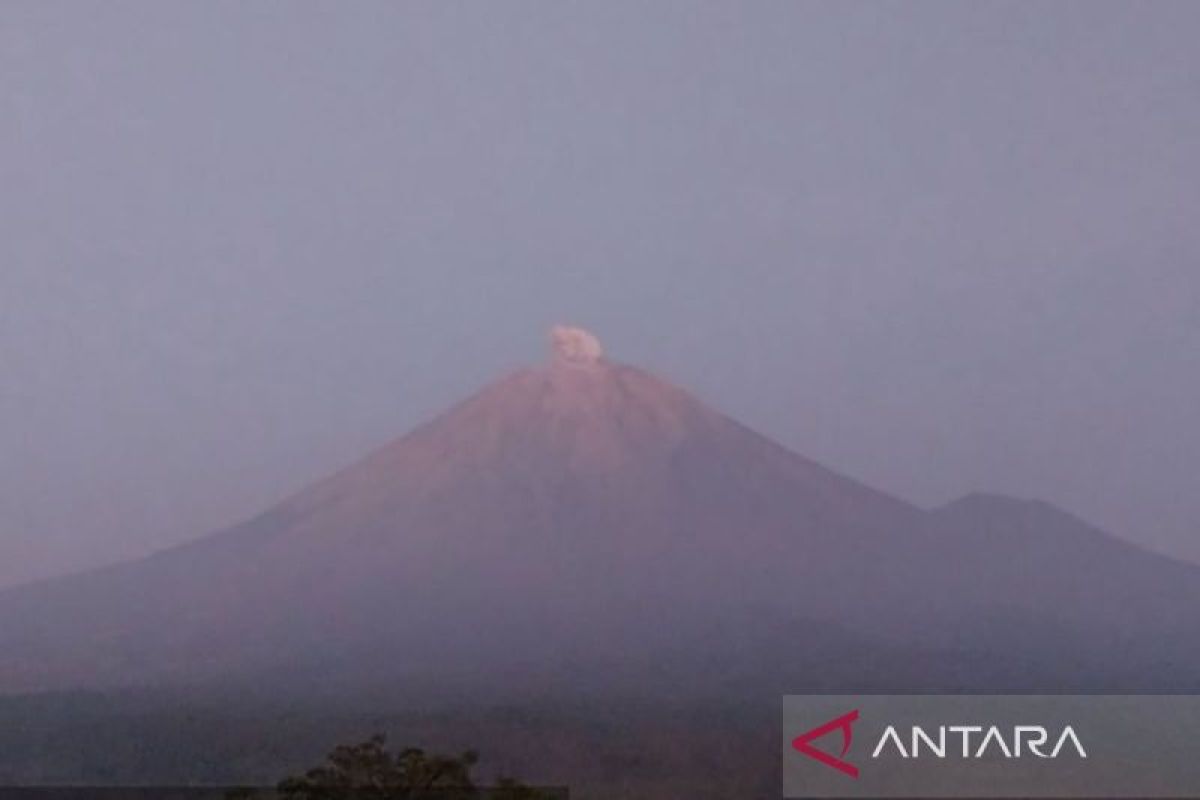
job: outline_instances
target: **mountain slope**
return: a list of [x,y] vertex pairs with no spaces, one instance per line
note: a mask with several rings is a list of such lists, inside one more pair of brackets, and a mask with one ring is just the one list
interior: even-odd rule
[[[992,514],[972,500],[931,514],[831,472],[745,428],[649,373],[606,360],[593,336],[577,329],[556,329],[551,363],[511,374],[410,434],[244,525],[134,563],[0,593],[0,690],[201,681],[306,668],[333,679],[367,663],[401,680],[547,681],[588,668],[612,673],[668,670],[677,682],[721,680],[708,672],[740,665],[749,640],[760,663],[837,663],[837,653],[877,652],[880,660],[955,661],[943,674],[956,675],[991,646],[1029,645],[1036,669],[1063,664],[1062,630],[1089,644],[1147,640],[1152,659],[1187,660],[1195,650],[1193,599],[1200,599],[1200,572],[1041,515],[1016,524],[1007,505]],[[1139,577],[1120,594],[1111,587],[1128,569]],[[797,666],[791,681],[812,678]]]
[[1045,502],[976,493],[930,513],[930,527],[937,534],[939,553],[954,568],[946,572],[945,592],[960,606],[955,627],[957,640],[998,650],[1039,654],[1072,666],[1077,683],[1108,676],[1101,683],[1127,688],[1195,685],[1200,659],[1200,585],[1196,566],[1145,550],[1110,535]]

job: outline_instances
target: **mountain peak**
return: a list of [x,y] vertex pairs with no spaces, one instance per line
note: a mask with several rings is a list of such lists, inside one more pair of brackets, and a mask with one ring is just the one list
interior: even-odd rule
[[[513,372],[392,443],[240,526],[139,562],[0,594],[0,692],[240,679],[309,670],[351,688],[388,664],[387,682],[446,675],[497,676],[498,691],[533,668],[573,677],[578,669],[623,669],[625,653],[644,653],[673,687],[697,681],[749,687],[740,671],[717,677],[711,647],[741,670],[741,643],[791,641],[809,620],[850,630],[853,649],[752,650],[752,664],[786,663],[809,652],[817,683],[831,658],[891,665],[896,649],[863,650],[857,641],[913,642],[912,675],[943,653],[991,652],[971,631],[996,632],[996,653],[1022,656],[1011,682],[1033,682],[1031,668],[1072,669],[1080,654],[1059,648],[1058,641],[1086,641],[1107,653],[1111,642],[1150,642],[1146,665],[1178,663],[1182,674],[1200,658],[1194,609],[1200,605],[1200,572],[1123,546],[1041,504],[977,495],[930,514],[832,472],[751,431],[653,373],[606,359],[597,336],[565,324],[551,329],[552,364]],[[951,676],[974,675],[978,661],[948,662]],[[1058,620],[1079,635],[1058,636]],[[1111,674],[1136,675],[1140,662]]]
[[604,353],[601,343],[595,335],[580,327],[565,325],[555,325],[550,329],[549,336],[553,363],[574,366],[590,366],[602,362]]

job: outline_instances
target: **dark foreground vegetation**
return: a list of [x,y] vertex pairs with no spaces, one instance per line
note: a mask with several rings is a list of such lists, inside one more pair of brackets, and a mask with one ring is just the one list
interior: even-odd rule
[[[445,777],[466,775],[474,785],[496,787],[505,776],[518,776],[529,786],[569,786],[572,800],[619,800],[673,798],[753,798],[778,796],[778,700],[750,709],[690,709],[621,702],[568,705],[549,701],[518,706],[417,711],[375,703],[376,708],[290,704],[229,698],[74,693],[0,699],[0,785],[276,786],[282,776],[296,776],[284,785],[296,800],[318,800],[324,779],[337,783],[338,761],[351,772],[420,776],[440,767]],[[375,731],[386,731],[391,742],[418,743],[427,750],[387,754],[378,739],[334,751],[333,762],[325,756],[341,742],[362,742]],[[464,753],[474,747],[484,756],[477,762],[464,756],[439,757],[429,753]],[[526,800],[517,793],[507,800]]]
[[[407,748],[395,754],[388,751],[384,734],[376,734],[360,744],[338,746],[329,755],[323,765],[307,770],[304,774],[284,779],[277,787],[278,795],[285,800],[480,800],[485,792],[473,779],[472,772],[479,760],[477,752],[468,751],[456,756],[430,754],[419,748]],[[502,777],[485,790],[487,800],[553,800],[550,792],[530,787],[511,777]]]

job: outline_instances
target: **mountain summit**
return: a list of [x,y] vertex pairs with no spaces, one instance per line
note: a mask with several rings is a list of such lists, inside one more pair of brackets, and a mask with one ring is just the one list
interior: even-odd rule
[[[793,688],[865,675],[900,682],[902,658],[949,663],[948,672],[919,674],[957,676],[987,652],[1020,653],[1012,680],[1033,681],[1069,667],[1062,652],[1087,653],[1121,643],[1123,656],[1106,661],[1109,679],[1149,664],[1162,683],[1196,660],[1200,570],[1128,546],[1059,512],[1001,500],[965,502],[931,513],[843,477],[761,436],[651,373],[607,359],[598,338],[578,327],[553,328],[550,363],[515,371],[398,440],[242,525],[136,562],[0,593],[0,691],[203,681],[303,671],[352,682],[355,675],[505,680],[614,671],[716,685],[731,666],[744,678],[748,663],[781,670]],[[849,654],[878,672],[826,674],[825,661]]]

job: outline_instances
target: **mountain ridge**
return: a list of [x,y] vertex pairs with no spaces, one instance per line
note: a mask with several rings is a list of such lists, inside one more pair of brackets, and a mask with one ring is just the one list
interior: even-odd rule
[[[757,628],[761,662],[808,659],[793,646],[764,644],[794,624],[822,649],[863,651],[860,640],[877,641],[880,660],[898,660],[897,652],[935,652],[977,666],[980,652],[1010,650],[1030,659],[1029,681],[1078,661],[1067,652],[1122,648],[1101,671],[1123,677],[1144,661],[1173,681],[1168,665],[1195,665],[1200,632],[1190,608],[1200,607],[1200,569],[1143,551],[1048,505],[979,495],[928,511],[835,473],[708,407],[685,391],[639,368],[608,360],[596,338],[581,329],[556,328],[550,364],[510,372],[417,428],[247,522],[142,559],[88,573],[0,591],[0,691],[225,679],[320,660],[321,653],[365,653],[403,674],[544,672],[548,677],[574,663],[646,670],[688,641],[722,662],[719,652]],[[683,659],[671,667],[683,682],[713,679]]]

